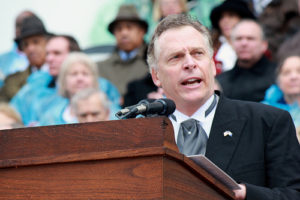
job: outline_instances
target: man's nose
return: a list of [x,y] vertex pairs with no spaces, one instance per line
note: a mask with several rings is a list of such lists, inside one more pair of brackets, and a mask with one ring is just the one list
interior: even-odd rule
[[94,118],[90,113],[88,116],[87,114],[86,121],[87,122],[94,122]]
[[126,28],[122,28],[120,31],[120,32],[122,36],[127,35],[128,31],[128,29]]
[[31,44],[28,44],[27,49],[30,53],[31,52],[35,50],[35,45]]
[[191,69],[196,67],[196,63],[192,56],[189,54],[187,54],[184,59],[184,61],[183,65],[184,69]]

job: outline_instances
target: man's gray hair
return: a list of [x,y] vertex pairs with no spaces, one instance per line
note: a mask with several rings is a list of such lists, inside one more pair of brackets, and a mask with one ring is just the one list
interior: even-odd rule
[[110,110],[110,104],[111,104],[107,97],[107,95],[100,90],[96,88],[86,88],[76,93],[71,99],[71,106],[72,110],[73,110],[77,116],[78,111],[78,102],[82,100],[86,100],[87,99],[93,95],[97,94],[102,105],[106,110]]
[[205,42],[208,48],[208,52],[211,58],[213,55],[212,40],[210,34],[210,33],[206,27],[199,22],[196,18],[192,18],[190,15],[182,14],[178,14],[176,15],[170,15],[163,19],[157,26],[150,42],[148,47],[147,56],[147,61],[149,66],[150,74],[152,70],[152,68],[156,69],[157,65],[157,58],[156,51],[157,45],[156,47],[156,42],[161,35],[163,33],[168,30],[185,26],[190,26],[194,28],[202,34]]

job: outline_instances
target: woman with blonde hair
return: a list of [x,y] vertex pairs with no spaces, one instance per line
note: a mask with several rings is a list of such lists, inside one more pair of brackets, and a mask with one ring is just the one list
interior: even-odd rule
[[[119,109],[119,101],[120,97],[119,93],[115,87],[109,82],[105,79],[101,78],[98,78],[98,73],[96,65],[86,54],[78,52],[73,52],[75,53],[70,53],[63,63],[60,70],[58,78],[58,90],[57,94],[47,99],[47,101],[42,104],[47,107],[47,111],[42,114],[40,121],[40,125],[64,124],[69,123],[73,123],[77,122],[76,118],[70,106],[70,99],[78,92],[86,88],[95,88],[100,90],[104,92],[109,98],[112,103],[111,106],[111,110],[115,111]],[[115,119],[112,115],[110,119]]]

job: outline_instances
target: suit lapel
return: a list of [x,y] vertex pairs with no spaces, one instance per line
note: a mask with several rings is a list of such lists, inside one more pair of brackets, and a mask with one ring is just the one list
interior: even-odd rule
[[206,156],[219,167],[223,170],[226,171],[230,163],[232,157],[234,153],[246,122],[245,118],[240,119],[238,118],[234,108],[232,105],[231,101],[225,98],[221,94],[218,104],[208,141],[207,143]]

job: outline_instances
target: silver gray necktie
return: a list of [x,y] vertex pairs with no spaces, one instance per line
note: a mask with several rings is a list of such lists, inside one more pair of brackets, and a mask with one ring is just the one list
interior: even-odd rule
[[177,145],[181,153],[182,153],[188,156],[189,155],[197,155],[201,154],[204,155],[206,150],[206,145],[208,137],[201,125],[199,124],[197,120],[193,119],[189,119],[181,123],[178,135],[177,141]]
[[[181,123],[180,126],[177,138],[177,145],[181,153],[187,155],[197,155],[201,154],[204,155],[206,151],[206,146],[208,138],[206,132],[197,120],[191,118]],[[212,103],[211,104],[205,112],[205,118],[209,115],[216,105],[217,104],[217,100],[218,98],[216,94],[214,94],[214,98]],[[171,115],[174,121],[177,121],[175,116]]]

